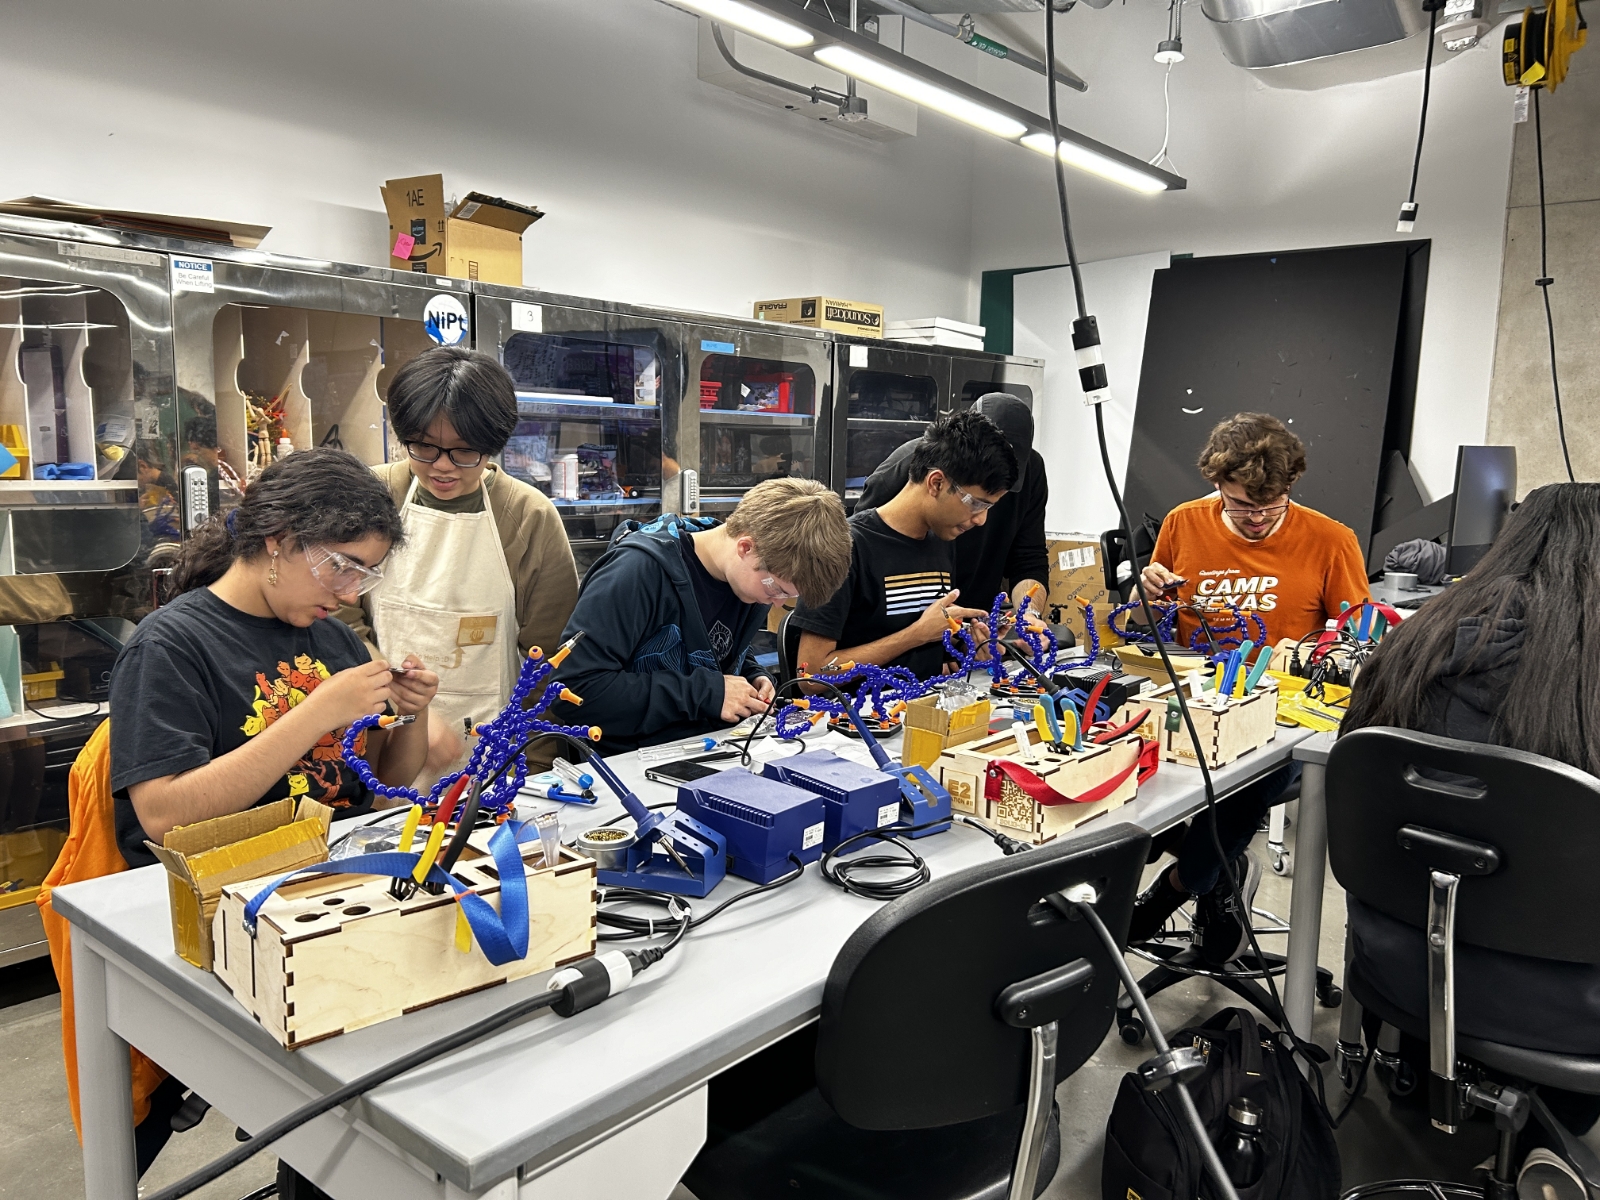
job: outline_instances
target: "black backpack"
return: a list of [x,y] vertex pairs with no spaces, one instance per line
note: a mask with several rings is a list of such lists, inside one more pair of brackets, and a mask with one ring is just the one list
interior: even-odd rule
[[[1263,1031],[1249,1012],[1234,1008],[1222,1010],[1201,1026],[1185,1030],[1170,1039],[1172,1047],[1193,1045],[1201,1049],[1207,1060],[1205,1072],[1187,1085],[1214,1146],[1222,1141],[1228,1103],[1241,1096],[1251,1100],[1262,1109],[1262,1144],[1266,1154],[1266,1169],[1257,1184],[1239,1190],[1240,1200],[1337,1200],[1341,1186],[1341,1162],[1326,1112],[1298,1067],[1294,1054],[1274,1035]],[[1101,1186],[1102,1200],[1187,1200],[1218,1195],[1174,1091],[1148,1092],[1133,1072],[1123,1078],[1107,1128]]]

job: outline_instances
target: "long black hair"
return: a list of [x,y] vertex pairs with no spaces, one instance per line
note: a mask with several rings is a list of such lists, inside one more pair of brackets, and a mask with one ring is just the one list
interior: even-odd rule
[[422,440],[429,426],[442,415],[470,447],[490,456],[501,452],[517,426],[518,412],[513,380],[504,367],[489,354],[464,348],[439,346],[423,352],[400,368],[389,385],[386,401],[390,421],[400,441]]
[[226,514],[216,513],[187,539],[168,588],[172,596],[216,582],[235,560],[252,561],[265,552],[267,538],[291,539],[296,545],[349,543],[375,534],[388,540],[392,549],[402,543],[404,535],[400,515],[386,485],[353,454],[329,447],[299,451],[269,465],[246,489],[240,506]]
[[1516,509],[1485,556],[1466,577],[1429,602],[1382,641],[1375,655],[1358,676],[1344,730],[1373,725],[1420,728],[1430,720],[1428,693],[1442,664],[1452,655],[1461,621],[1481,618],[1480,652],[1500,619],[1525,619],[1525,633],[1514,676],[1502,701],[1491,738],[1495,743],[1537,753],[1600,775],[1600,737],[1590,737],[1590,725],[1600,717],[1600,483],[1562,484],[1535,489]]

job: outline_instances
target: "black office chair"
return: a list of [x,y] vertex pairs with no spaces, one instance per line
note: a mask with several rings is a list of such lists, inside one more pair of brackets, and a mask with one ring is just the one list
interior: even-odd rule
[[[1059,1162],[1060,1130],[1053,1089],[1097,1050],[1109,1026],[1119,986],[1118,974],[1089,922],[1062,914],[1059,893],[1087,884],[1098,894],[1097,910],[1115,937],[1124,938],[1149,837],[1131,825],[1118,825],[939,878],[879,910],[859,928],[837,955],[824,992],[813,1057],[807,1061],[800,1036],[712,1081],[709,1141],[683,1179],[699,1200],[820,1200],[1030,1200],[1046,1188]],[[795,1087],[788,1102],[774,1102],[772,1076],[784,1065],[814,1065],[815,1087]]]
[[[1600,1096],[1600,1059],[1539,1050],[1458,1032],[1455,979],[1458,943],[1516,955],[1587,964],[1600,961],[1600,780],[1570,766],[1518,750],[1389,728],[1367,728],[1342,736],[1328,758],[1326,784],[1330,862],[1335,876],[1350,897],[1418,931],[1417,952],[1427,960],[1427,990],[1413,1010],[1395,1005],[1364,974],[1358,953],[1347,967],[1346,987],[1352,998],[1382,1021],[1430,1044],[1429,1104],[1433,1126],[1452,1134],[1475,1106],[1492,1112],[1500,1129],[1499,1149],[1487,1191],[1490,1200],[1516,1196],[1513,1142],[1531,1112],[1552,1136],[1559,1155],[1595,1195],[1600,1187],[1600,1160],[1553,1117],[1536,1090],[1541,1085]],[[1388,1190],[1427,1190],[1425,1181],[1391,1181],[1356,1190],[1365,1196]]]
[[[1120,604],[1131,600],[1134,589],[1132,578],[1133,555],[1130,551],[1128,539],[1120,528],[1104,531],[1100,537],[1103,575],[1108,596],[1115,597]],[[1148,562],[1159,530],[1159,523],[1148,518],[1135,530],[1133,546],[1137,551],[1139,562]],[[1122,565],[1127,563],[1128,571],[1126,577],[1121,576]]]

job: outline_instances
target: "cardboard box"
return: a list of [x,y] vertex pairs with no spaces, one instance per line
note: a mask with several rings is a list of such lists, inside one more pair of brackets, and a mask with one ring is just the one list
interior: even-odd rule
[[[1130,673],[1144,675],[1163,685],[1174,682],[1168,675],[1156,648],[1150,642],[1131,645],[1118,645],[1115,653],[1124,670]],[[1169,649],[1168,657],[1180,680],[1193,670],[1205,671],[1210,665],[1205,656],[1187,652],[1175,653]]]
[[931,770],[945,749],[988,735],[992,708],[989,698],[980,699],[957,710],[945,710],[938,707],[938,695],[927,695],[911,701],[906,706],[901,761],[906,766],[919,765]]
[[473,191],[451,208],[446,202],[442,175],[436,174],[386,181],[381,190],[389,222],[390,265],[394,270],[442,275],[521,287],[523,281],[521,237],[524,230],[543,215],[539,209]]
[[1092,604],[1102,648],[1120,644],[1121,639],[1112,634],[1107,617],[1119,601],[1106,590],[1099,538],[1084,533],[1046,533],[1049,562],[1048,598],[1051,605],[1060,607],[1061,623],[1071,627],[1079,647],[1088,647],[1085,611],[1079,599]]
[[882,338],[884,333],[884,311],[883,306],[818,296],[757,302],[754,306],[754,319],[793,324],[871,338]]
[[210,971],[213,965],[213,920],[224,886],[246,880],[263,879],[327,860],[332,810],[314,800],[286,798],[230,815],[170,830],[161,844],[145,843],[167,869],[175,953],[194,965]]

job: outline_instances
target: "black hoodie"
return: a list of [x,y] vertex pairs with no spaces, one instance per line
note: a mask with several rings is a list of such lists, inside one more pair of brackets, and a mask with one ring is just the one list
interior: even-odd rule
[[[1465,1034],[1553,1052],[1586,1055],[1600,1054],[1600,967],[1528,957],[1485,949],[1457,941],[1456,968],[1457,1029]],[[1461,740],[1490,742],[1500,706],[1516,671],[1526,629],[1519,608],[1515,613],[1496,622],[1483,646],[1478,643],[1488,617],[1467,618],[1460,623],[1451,655],[1445,660],[1427,694],[1428,714],[1418,731]],[[1380,913],[1350,896],[1347,901],[1350,930],[1363,976],[1396,1007],[1419,1016],[1428,1012],[1426,956],[1423,931]]]

